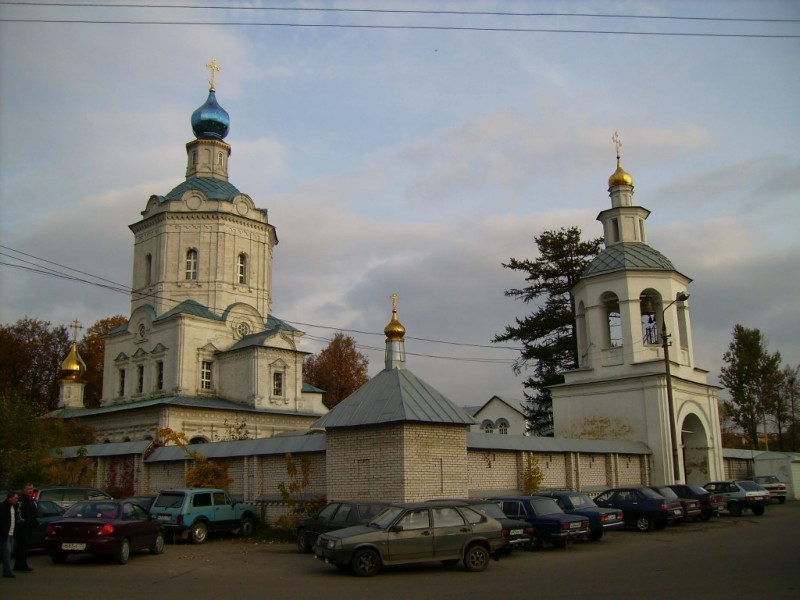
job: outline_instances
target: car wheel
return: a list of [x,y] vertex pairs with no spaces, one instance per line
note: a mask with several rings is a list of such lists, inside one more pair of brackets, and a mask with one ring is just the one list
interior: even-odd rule
[[150,553],[155,554],[160,554],[163,552],[165,544],[165,537],[163,532],[159,532],[157,535],[155,540],[153,544],[149,549]]
[[763,506],[757,506],[752,508],[752,511],[755,516],[759,516],[763,515],[765,511],[765,507]]
[[62,564],[66,563],[67,559],[67,554],[65,553],[55,553],[51,555],[52,562],[56,564]]
[[301,553],[309,553],[312,551],[313,545],[310,533],[303,529],[300,529],[297,533],[297,541],[298,551]]
[[468,548],[463,559],[464,565],[468,571],[475,572],[479,572],[484,570],[488,567],[489,559],[490,559],[489,552],[484,545],[476,544]]
[[117,552],[115,556],[115,562],[118,564],[126,564],[130,556],[131,549],[130,548],[130,542],[127,538],[123,539]]
[[742,509],[740,505],[736,502],[730,502],[727,506],[728,511],[731,516],[736,517],[740,516],[742,513]]
[[786,499],[785,497],[778,497],[779,504],[783,504],[785,503]]
[[252,535],[254,530],[254,521],[252,517],[246,516],[241,518],[238,534],[241,536],[246,537]]
[[200,521],[195,523],[192,527],[190,531],[190,538],[193,543],[197,544],[201,544],[205,542],[207,538],[208,534],[208,530],[207,525],[203,522]]
[[593,541],[597,541],[601,540],[604,534],[604,530],[602,529],[598,529],[600,530],[595,530],[590,532],[587,537],[589,540]]
[[356,576],[363,577],[369,577],[375,575],[378,571],[380,567],[380,559],[378,555],[374,550],[368,549],[357,550],[351,561],[351,569]]
[[636,519],[635,523],[637,530],[643,532],[647,532],[653,528],[653,521],[649,518],[645,516],[640,516]]

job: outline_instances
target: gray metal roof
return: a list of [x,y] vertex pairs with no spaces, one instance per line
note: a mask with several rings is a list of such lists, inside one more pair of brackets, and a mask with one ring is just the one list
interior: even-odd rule
[[75,458],[82,454],[88,457],[117,456],[136,454],[143,454],[152,443],[150,440],[142,440],[138,441],[100,444],[94,444],[82,446],[73,446],[62,448],[60,456],[64,458]]
[[244,411],[258,413],[281,414],[307,416],[316,416],[316,414],[287,410],[265,409],[256,408],[221,398],[217,397],[175,396],[152,398],[135,402],[126,403],[95,408],[73,409],[59,408],[44,416],[65,418],[84,417],[144,409],[162,406],[180,406],[216,410]]
[[595,453],[642,454],[653,454],[648,446],[642,442],[637,442],[617,440],[596,440],[542,437],[510,435],[498,435],[474,432],[467,434],[467,449],[490,450],[499,450],[560,453],[567,452]]
[[[207,458],[216,459],[245,456],[283,455],[289,453],[296,454],[312,452],[324,452],[326,448],[326,437],[324,433],[311,433],[303,435],[291,435],[245,440],[190,445],[188,449],[197,451]],[[159,462],[181,460],[187,458],[187,454],[182,448],[175,446],[164,446],[157,449],[147,458],[146,462]]]
[[169,200],[179,199],[187,190],[201,190],[209,199],[231,201],[241,193],[233,184],[226,181],[212,178],[196,177],[192,177],[176,186],[162,198]]
[[592,261],[582,274],[582,278],[623,270],[644,270],[675,271],[674,266],[664,255],[647,245],[642,243],[620,243],[606,248],[597,256]]
[[473,425],[476,421],[460,407],[456,405],[431,386],[406,369],[389,369],[385,369],[319,419],[313,426],[323,428],[348,427],[408,421],[416,422]]
[[753,460],[757,456],[763,452],[758,450],[740,449],[723,448],[722,450],[723,458]]
[[214,313],[207,307],[194,300],[189,299],[180,303],[168,311],[159,316],[155,321],[166,319],[177,314],[186,314],[219,321],[224,320],[220,316]]

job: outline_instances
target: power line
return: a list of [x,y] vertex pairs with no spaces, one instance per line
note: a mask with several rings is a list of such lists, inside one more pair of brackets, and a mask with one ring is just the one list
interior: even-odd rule
[[[0,244],[0,248],[45,263],[92,278],[79,277],[14,256],[5,252],[0,252],[0,256],[19,262],[17,264],[0,261],[0,265],[27,271],[34,274],[49,276],[89,285],[128,295],[136,295],[140,298],[157,298],[177,305],[181,302],[160,294],[145,294],[137,292],[129,287],[89,273],[17,250],[13,248]],[[407,355],[437,359],[470,362],[512,364],[512,359],[473,358],[446,356],[406,352]],[[511,350],[519,353],[522,348],[465,343],[407,336],[406,339],[464,347],[471,347],[498,350]],[[308,327],[364,335],[383,336],[383,332],[374,332],[321,325],[283,319],[286,323]],[[365,345],[356,343],[358,347],[376,351],[383,351],[383,348]],[[317,341],[330,342],[330,339],[306,334],[308,338]],[[230,313],[235,315],[238,311],[234,309]]]

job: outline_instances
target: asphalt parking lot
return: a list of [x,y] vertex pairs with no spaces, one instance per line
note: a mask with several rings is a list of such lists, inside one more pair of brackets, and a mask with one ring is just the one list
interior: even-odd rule
[[92,557],[73,557],[64,565],[54,565],[45,554],[34,554],[29,562],[35,571],[0,581],[0,599],[17,597],[70,599],[105,598],[231,598],[244,599],[367,598],[393,599],[502,598],[659,598],[800,598],[800,570],[797,566],[800,535],[800,501],[770,506],[764,516],[719,517],[707,522],[689,523],[645,534],[627,530],[609,532],[602,541],[576,543],[563,550],[551,548],[535,553],[516,552],[493,563],[482,573],[468,573],[461,565],[447,568],[435,563],[386,569],[371,579],[355,578],[309,556],[298,554],[294,545],[264,543],[231,537],[217,537],[200,546],[183,543],[168,545],[163,555],[136,554],[123,566]]

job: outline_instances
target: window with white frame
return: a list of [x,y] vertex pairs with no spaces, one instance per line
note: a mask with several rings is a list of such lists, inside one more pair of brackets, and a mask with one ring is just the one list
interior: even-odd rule
[[212,361],[202,361],[201,366],[201,389],[206,390],[212,390]]
[[247,259],[246,254],[242,253],[238,255],[237,268],[237,282],[240,284],[245,284],[247,281]]
[[185,280],[197,280],[198,276],[198,252],[194,249],[189,249],[186,254],[186,259]]
[[274,372],[273,375],[273,387],[272,396],[284,396],[284,372]]
[[509,423],[504,419],[500,419],[497,423],[498,433],[502,435],[508,435],[509,431]]

